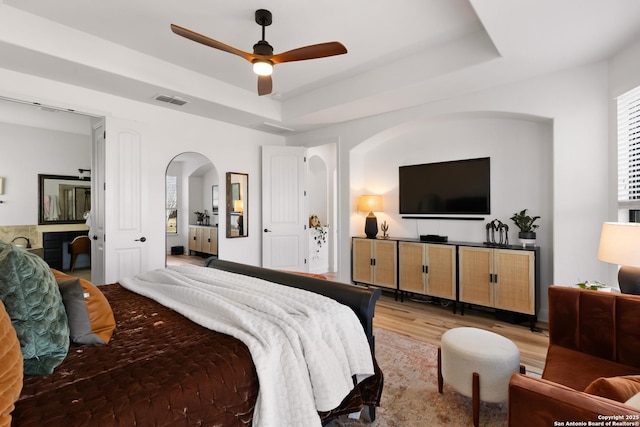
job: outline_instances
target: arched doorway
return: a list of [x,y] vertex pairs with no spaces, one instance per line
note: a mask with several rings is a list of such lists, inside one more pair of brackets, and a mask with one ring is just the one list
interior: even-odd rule
[[166,187],[166,209],[165,213],[166,233],[166,265],[187,264],[202,265],[209,256],[218,256],[218,226],[219,221],[217,211],[219,204],[219,174],[212,161],[202,154],[193,152],[186,152],[178,155],[171,160],[167,166],[165,175]]
[[337,263],[337,238],[336,234],[337,228],[337,169],[336,146],[335,142],[319,146],[311,147],[307,150],[308,164],[307,169],[308,203],[309,216],[317,214],[322,230],[310,230],[309,241],[309,272],[332,273],[336,271]]

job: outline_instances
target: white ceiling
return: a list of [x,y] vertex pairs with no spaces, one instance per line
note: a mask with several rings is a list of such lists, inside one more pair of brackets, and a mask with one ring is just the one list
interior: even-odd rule
[[[96,2],[81,0],[0,0],[0,24],[3,13],[14,18],[3,25],[5,34],[0,30],[0,67],[59,80],[158,105],[152,98],[159,93],[179,96],[191,102],[184,107],[164,106],[247,126],[268,122],[300,131],[419,104],[607,58],[640,36],[640,0],[403,0],[394,2],[379,0],[325,0],[321,1],[263,0],[223,1],[115,0]],[[266,28],[266,37],[276,53],[311,44],[340,40],[349,49],[346,55],[277,65],[273,74],[274,95],[259,98],[250,64],[239,57],[192,42],[169,31],[172,22],[248,52],[261,37],[261,29],[254,21],[255,9],[268,8],[273,14],[273,24]],[[140,62],[110,49],[111,67],[97,67],[80,58],[81,46],[69,42],[69,55],[55,54],[59,46],[37,49],[19,42],[39,32],[13,24],[16,19],[33,16],[48,20],[31,21],[42,27],[41,45],[65,31],[75,39],[95,40],[93,36],[137,52]],[[140,65],[150,57],[154,67]]]

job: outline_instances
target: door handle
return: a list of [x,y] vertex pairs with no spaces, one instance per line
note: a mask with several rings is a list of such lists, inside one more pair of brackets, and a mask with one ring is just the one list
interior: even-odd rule
[[266,228],[263,230],[266,234],[266,232],[270,232],[272,231]]
[[92,238],[94,240],[98,240],[98,236],[97,235],[93,235]]
[[139,241],[144,243],[146,241],[146,237],[142,236],[144,237],[142,237],[139,239],[135,239],[135,241]]

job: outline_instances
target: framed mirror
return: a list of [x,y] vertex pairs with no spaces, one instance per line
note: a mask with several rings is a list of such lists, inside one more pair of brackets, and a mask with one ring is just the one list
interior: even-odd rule
[[50,175],[38,174],[39,185],[38,206],[39,211],[38,216],[38,224],[42,225],[51,224],[68,224],[85,223],[89,212],[91,208],[91,183],[90,178],[80,178],[76,176],[56,175]]
[[226,236],[229,238],[242,237],[248,237],[248,174],[229,172],[226,173]]

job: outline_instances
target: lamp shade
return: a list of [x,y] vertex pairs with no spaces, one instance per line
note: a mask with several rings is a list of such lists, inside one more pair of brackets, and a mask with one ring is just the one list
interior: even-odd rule
[[382,211],[383,207],[382,202],[382,196],[378,195],[364,195],[360,197],[358,204],[358,210],[363,211],[371,212],[378,211],[376,212]]
[[598,252],[598,259],[602,261],[623,266],[640,267],[640,223],[626,223],[606,222],[603,224]]
[[234,200],[234,211],[237,212],[243,212],[244,209],[243,202],[242,200]]

